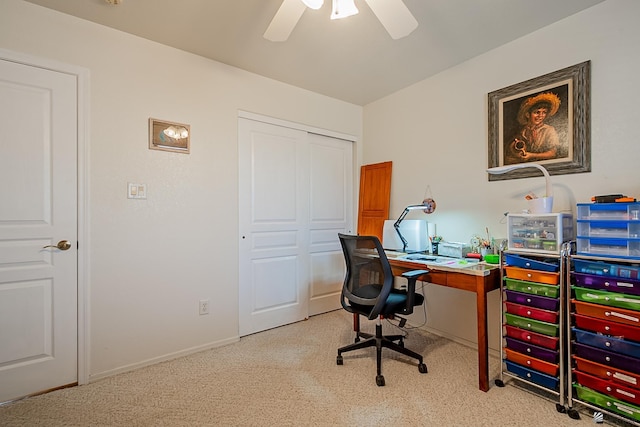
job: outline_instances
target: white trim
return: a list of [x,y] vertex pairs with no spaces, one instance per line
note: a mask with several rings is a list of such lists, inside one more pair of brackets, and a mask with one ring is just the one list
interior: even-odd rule
[[154,365],[161,362],[172,360],[208,350],[226,346],[240,341],[240,337],[234,337],[182,350],[157,357],[152,358],[135,363],[127,365],[114,369],[91,375],[90,381],[92,382],[119,374],[136,370],[145,367]]
[[261,122],[304,131],[311,133],[322,135],[354,142],[358,142],[358,138],[356,136],[343,133],[315,127],[299,123],[289,121],[246,111],[238,110],[238,118],[243,118]]
[[77,106],[78,110],[77,125],[78,162],[77,166],[78,182],[77,194],[78,210],[78,240],[79,244],[78,253],[77,278],[78,306],[78,353],[77,357],[78,369],[78,384],[87,384],[89,377],[89,350],[90,346],[89,325],[89,240],[89,230],[87,218],[89,217],[89,175],[88,171],[89,161],[88,143],[89,137],[89,70],[85,68],[60,62],[54,60],[29,55],[0,48],[0,59],[77,76]]

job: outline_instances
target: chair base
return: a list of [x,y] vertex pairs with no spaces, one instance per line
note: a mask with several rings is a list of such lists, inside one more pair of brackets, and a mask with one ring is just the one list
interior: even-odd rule
[[[382,331],[382,325],[379,321],[376,325],[376,331],[375,335],[357,332],[355,343],[339,348],[338,350],[337,361],[337,365],[343,365],[343,360],[342,353],[370,347],[376,347],[377,374],[375,383],[379,386],[385,386],[384,378],[381,372],[382,348],[387,348],[415,359],[418,361],[418,368],[420,373],[428,373],[427,368],[423,361],[423,356],[406,348],[403,342],[404,336],[400,335],[383,336]],[[366,339],[363,341],[359,340],[360,336]],[[399,343],[394,342],[399,340]]]

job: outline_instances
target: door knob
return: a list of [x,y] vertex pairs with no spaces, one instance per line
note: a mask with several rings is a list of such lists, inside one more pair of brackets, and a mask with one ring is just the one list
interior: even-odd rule
[[47,245],[42,248],[57,248],[63,251],[70,249],[71,245],[71,243],[67,240],[61,240],[55,245]]

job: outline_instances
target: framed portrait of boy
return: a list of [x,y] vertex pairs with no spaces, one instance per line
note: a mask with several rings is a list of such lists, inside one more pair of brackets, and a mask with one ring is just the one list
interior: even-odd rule
[[[488,93],[488,168],[531,162],[545,166],[550,175],[590,172],[591,168],[590,127],[590,60],[582,63]],[[532,168],[516,169],[506,174],[489,174],[489,181],[537,176],[541,173]]]

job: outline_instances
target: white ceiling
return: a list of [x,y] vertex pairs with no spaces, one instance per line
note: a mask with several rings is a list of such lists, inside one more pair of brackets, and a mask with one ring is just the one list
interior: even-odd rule
[[[321,10],[307,9],[286,42],[271,42],[261,37],[280,5],[282,0],[123,0],[119,6],[108,5],[104,0],[25,0],[50,8],[265,76],[354,104],[365,105],[462,62],[594,5],[604,0],[403,0],[420,24],[408,37],[397,40],[391,38],[363,0],[355,0],[360,14],[341,20],[329,20],[331,0],[327,0]],[[539,52],[531,52],[534,57],[552,47],[546,46]]]

